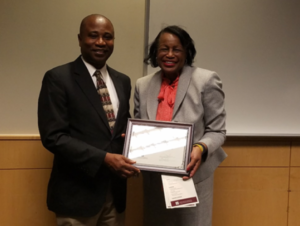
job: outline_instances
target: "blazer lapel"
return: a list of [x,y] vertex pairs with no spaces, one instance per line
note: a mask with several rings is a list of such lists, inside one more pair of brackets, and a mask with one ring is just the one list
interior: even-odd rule
[[156,118],[157,109],[158,105],[158,101],[157,97],[159,93],[161,86],[162,80],[161,75],[161,71],[159,71],[155,73],[152,78],[149,82],[148,92],[147,97],[147,112],[149,120],[155,120]]
[[179,79],[179,82],[177,90],[175,102],[174,106],[172,119],[174,119],[175,116],[178,111],[181,104],[187,92],[188,88],[190,84],[191,76],[191,71],[192,67],[186,66],[184,67]]
[[76,59],[75,64],[74,74],[75,74],[74,78],[84,94],[85,94],[87,98],[95,109],[99,115],[102,120],[104,125],[107,127],[108,131],[110,131],[107,118],[105,113],[99,96],[97,92],[94,84],[88,71],[86,67],[82,61],[81,57],[80,57]]

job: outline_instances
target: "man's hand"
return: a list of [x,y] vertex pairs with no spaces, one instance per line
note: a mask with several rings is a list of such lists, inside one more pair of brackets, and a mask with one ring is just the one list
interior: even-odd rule
[[200,165],[201,164],[202,152],[199,147],[195,146],[197,147],[193,147],[191,154],[191,160],[187,167],[187,171],[191,172],[190,173],[189,176],[185,176],[184,175],[183,180],[186,180],[192,177],[193,177]]
[[135,163],[136,162],[129,159],[122,155],[118,154],[107,153],[105,159],[104,158],[104,163],[108,166],[110,170],[114,172],[120,176],[124,178],[128,178],[132,176],[135,176],[139,175],[140,171],[139,169],[131,165]]

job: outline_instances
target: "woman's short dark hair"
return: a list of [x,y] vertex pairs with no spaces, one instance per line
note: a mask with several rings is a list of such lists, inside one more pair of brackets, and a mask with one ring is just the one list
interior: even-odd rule
[[181,44],[186,51],[186,64],[190,66],[192,66],[193,61],[196,54],[196,50],[195,48],[193,39],[190,36],[185,30],[177,26],[173,25],[174,26],[169,26],[161,30],[153,42],[150,46],[148,56],[144,59],[144,63],[149,64],[150,64],[154,67],[157,67],[158,65],[156,60],[158,47],[159,39],[162,33],[170,33],[177,36],[180,40]]

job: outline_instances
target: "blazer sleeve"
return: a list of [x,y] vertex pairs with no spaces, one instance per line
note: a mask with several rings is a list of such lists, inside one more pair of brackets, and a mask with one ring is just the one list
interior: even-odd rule
[[68,94],[66,90],[66,81],[62,78],[64,74],[55,72],[53,70],[46,73],[43,80],[38,103],[38,125],[43,145],[47,149],[65,162],[77,168],[89,176],[94,177],[103,163],[106,153],[106,152],[84,142],[71,136],[71,132],[69,118],[70,110],[68,107]]
[[140,119],[141,118],[140,109],[140,103],[139,88],[139,81],[138,79],[135,86],[134,99],[134,118]]
[[204,115],[203,119],[204,123],[204,136],[198,141],[205,143],[208,147],[208,157],[218,148],[224,143],[226,136],[225,122],[226,118],[226,114],[224,104],[224,98],[225,96],[222,90],[222,83],[218,75],[214,71],[206,82],[202,95],[202,102],[204,111]]

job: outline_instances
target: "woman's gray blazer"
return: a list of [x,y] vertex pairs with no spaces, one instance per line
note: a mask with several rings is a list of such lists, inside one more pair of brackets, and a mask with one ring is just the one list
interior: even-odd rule
[[[194,123],[194,143],[201,142],[205,143],[208,148],[207,158],[203,160],[199,168],[193,178],[195,184],[200,182],[212,175],[214,171],[218,166],[227,156],[221,147],[225,140],[226,135],[225,124],[226,113],[224,107],[224,94],[222,90],[222,83],[217,74],[211,71],[195,67],[185,66],[180,76],[174,107],[172,121],[175,122],[183,122]],[[134,101],[134,114],[135,118],[155,120],[158,105],[158,101],[157,97],[161,87],[161,70],[155,73],[141,78],[137,80],[135,88]]]

